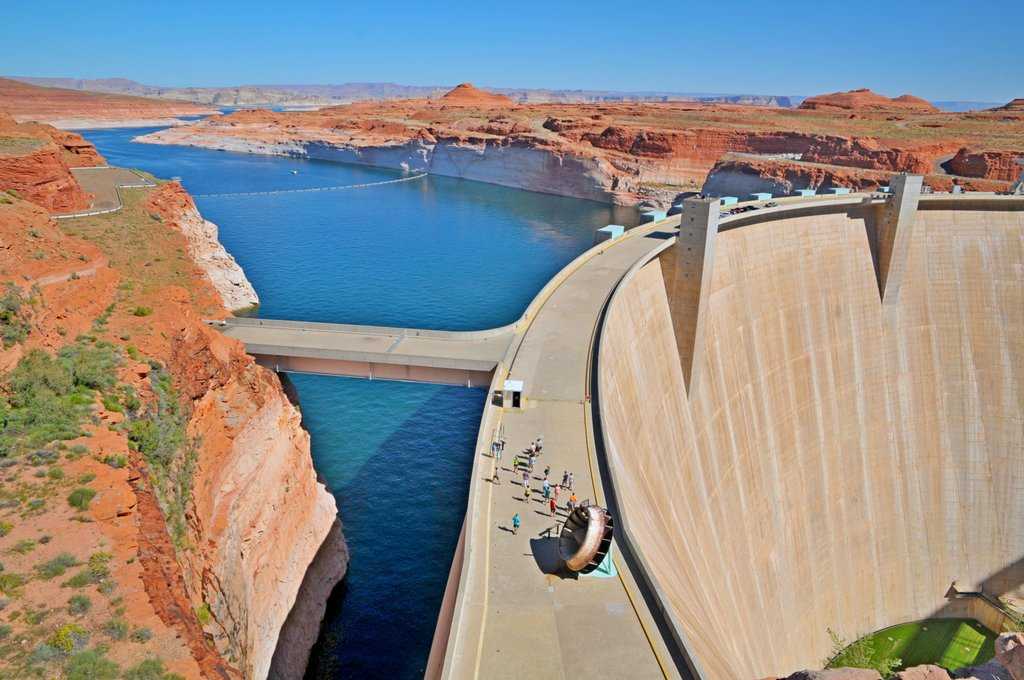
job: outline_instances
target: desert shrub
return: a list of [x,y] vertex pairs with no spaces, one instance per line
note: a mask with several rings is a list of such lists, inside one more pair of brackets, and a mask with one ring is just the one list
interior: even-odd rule
[[158,659],[148,659],[127,670],[122,677],[125,680],[179,680],[181,676],[171,673],[167,673],[164,669],[163,662]]
[[59,355],[70,371],[75,385],[98,390],[106,390],[113,387],[117,379],[116,370],[120,363],[120,351],[113,345],[103,341],[92,343],[80,341],[61,349]]
[[205,626],[210,622],[212,617],[209,605],[204,602],[203,604],[196,608],[196,616],[201,625]]
[[71,492],[67,498],[67,502],[73,507],[81,511],[87,510],[91,501],[96,496],[96,491],[87,487],[78,487]]
[[0,640],[4,640],[4,639],[8,638],[12,630],[11,626],[7,624],[0,624]]
[[30,661],[34,664],[45,664],[60,659],[63,655],[62,651],[51,645],[46,643],[40,643],[33,651],[30,657]]
[[36,565],[35,569],[39,577],[45,580],[50,580],[65,573],[67,569],[78,565],[79,564],[73,555],[64,551],[54,558],[46,562]]
[[132,314],[137,317],[145,317],[150,315],[153,313],[153,309],[151,307],[143,306],[137,306],[132,310]]
[[10,596],[16,596],[20,594],[21,587],[25,584],[26,578],[20,574],[8,572],[2,572],[0,575],[0,593]]
[[11,549],[11,551],[19,554],[24,555],[34,550],[37,546],[37,542],[32,539],[21,539]]
[[195,443],[188,440],[186,433],[186,419],[169,376],[159,363],[151,362],[150,384],[156,398],[143,413],[131,420],[126,429],[130,445],[142,455],[150,470],[157,498],[162,510],[174,545],[179,549],[184,549],[187,538],[187,524],[184,516],[191,496],[193,475],[197,453]]
[[118,618],[107,621],[103,626],[103,632],[114,640],[122,641],[127,637],[129,630],[129,625],[125,620]]
[[830,657],[824,664],[826,668],[837,668],[844,667],[869,669],[877,671],[884,678],[889,678],[902,664],[902,659],[889,656],[878,658],[874,657],[872,644],[869,638],[864,637],[850,644],[837,633],[828,627],[827,631],[831,641],[831,652]]
[[47,640],[46,644],[60,651],[65,654],[69,654],[84,647],[88,640],[89,634],[83,627],[78,624],[72,623],[67,623],[56,629]]
[[24,341],[30,330],[27,306],[30,302],[18,287],[11,283],[7,283],[0,298],[0,341],[5,349]]
[[67,609],[69,614],[77,616],[83,615],[91,609],[92,605],[91,599],[84,595],[75,595],[68,599]]
[[106,658],[103,649],[93,649],[72,655],[65,667],[65,674],[66,680],[116,680],[120,674],[120,667],[114,662]]
[[0,537],[4,537],[13,529],[13,525],[11,523],[4,521],[0,521]]
[[130,639],[134,642],[139,643],[144,643],[149,641],[152,637],[152,633],[150,629],[146,627],[141,627],[134,629],[130,635]]
[[91,472],[81,474],[77,479],[78,484],[87,484],[91,482],[96,479],[96,474]]
[[49,479],[56,481],[62,480],[65,476],[63,470],[59,467],[53,466],[47,471],[47,475]]
[[117,455],[108,455],[103,457],[102,462],[113,468],[118,469],[124,468],[127,464],[128,460],[126,456],[122,454]]

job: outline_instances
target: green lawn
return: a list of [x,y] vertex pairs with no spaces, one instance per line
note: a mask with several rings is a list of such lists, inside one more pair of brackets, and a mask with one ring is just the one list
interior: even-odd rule
[[[897,658],[902,660],[901,668],[924,664],[936,664],[951,671],[964,667],[983,663],[994,657],[994,642],[997,635],[973,619],[930,619],[922,621],[903,624],[884,629],[866,637],[872,647],[872,659]],[[843,666],[844,651],[829,665],[833,667]]]

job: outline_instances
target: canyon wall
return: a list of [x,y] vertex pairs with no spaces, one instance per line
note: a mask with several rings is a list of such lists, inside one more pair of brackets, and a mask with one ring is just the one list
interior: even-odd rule
[[162,185],[150,198],[148,204],[155,214],[159,214],[180,230],[187,239],[192,260],[204,271],[209,281],[220,297],[225,308],[231,311],[239,311],[249,309],[259,304],[259,298],[238,263],[219,241],[217,225],[203,218],[196,207],[192,198],[178,181]]
[[[307,571],[335,524],[338,513],[333,498],[317,479],[309,451],[309,435],[302,429],[300,415],[285,395],[276,376],[245,355],[241,345],[200,324],[183,326],[172,344],[171,366],[193,406],[188,432],[199,440],[188,532],[195,549],[181,553],[186,586],[196,606],[208,605],[218,648],[250,678],[267,678],[281,631],[295,603]],[[334,584],[344,571],[345,552],[338,552],[328,557],[336,566]]]
[[952,581],[996,595],[1024,595],[1024,417],[1024,211],[918,211],[899,297],[882,305],[869,238],[875,226],[870,218],[838,214],[786,219],[719,232],[713,253],[699,382],[688,395],[676,335],[687,312],[671,300],[664,283],[676,280],[675,247],[647,265],[617,293],[604,322],[598,373],[601,423],[624,526],[705,676],[713,680],[782,676],[798,668],[819,667],[830,651],[829,628],[850,639],[891,624],[944,614]]

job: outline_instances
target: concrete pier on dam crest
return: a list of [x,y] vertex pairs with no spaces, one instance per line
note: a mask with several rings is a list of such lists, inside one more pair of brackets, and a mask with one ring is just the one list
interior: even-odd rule
[[[931,616],[963,615],[946,597],[950,581],[973,585],[994,596],[1024,594],[1024,505],[1024,235],[1024,197],[992,194],[921,194],[919,177],[901,176],[890,193],[773,199],[748,212],[720,213],[717,200],[690,199],[676,215],[599,243],[564,268],[542,289],[519,320],[506,327],[468,333],[250,319],[215,321],[264,365],[279,370],[490,387],[477,439],[466,514],[437,625],[426,676],[449,678],[685,677],[717,680],[774,676],[819,665],[829,650],[828,627],[849,639],[889,625]],[[575,495],[609,510],[616,523],[613,546],[601,575],[576,576],[559,568],[555,545],[564,510],[553,519],[539,503],[524,500],[521,477],[511,470],[511,457],[542,433],[545,447],[538,466],[575,472]],[[523,385],[517,408],[493,397],[508,381]],[[489,452],[498,435],[509,443],[500,466]],[[509,529],[516,512],[523,518],[518,534]],[[536,472],[529,482],[539,498],[541,480]]]

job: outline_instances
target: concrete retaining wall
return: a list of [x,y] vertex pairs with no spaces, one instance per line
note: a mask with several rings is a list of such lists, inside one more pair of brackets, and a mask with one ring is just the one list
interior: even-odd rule
[[606,315],[599,366],[600,414],[618,500],[629,520],[630,540],[643,548],[646,566],[687,640],[692,655],[709,679],[756,678],[819,666],[829,651],[829,626],[848,639],[892,624],[950,612],[946,594],[952,581],[996,595],[1024,592],[1024,212],[969,210],[919,211],[898,302],[882,307],[865,222],[842,214],[798,217],[723,231],[716,242],[701,383],[687,399],[673,328],[673,312],[663,283],[675,261],[671,249],[627,282]]

